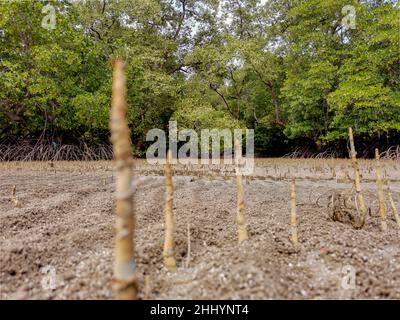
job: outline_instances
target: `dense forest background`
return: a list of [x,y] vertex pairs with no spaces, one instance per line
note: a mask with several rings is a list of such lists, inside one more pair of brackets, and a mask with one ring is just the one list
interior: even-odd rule
[[[142,156],[148,145],[145,140],[147,131],[153,128],[168,130],[168,120],[175,119],[181,128],[255,128],[255,147],[258,155],[279,156],[297,150],[299,155],[325,151],[340,156],[347,155],[347,127],[352,126],[355,132],[360,155],[370,156],[376,146],[384,150],[400,143],[400,12],[396,1],[372,0],[258,0],[128,0],[66,1],[0,1],[0,137],[4,159],[12,157],[10,146],[20,155],[19,145],[32,152],[37,145],[46,146],[54,153],[65,145],[100,150],[100,157],[107,157],[108,129],[111,94],[112,61],[117,57],[127,61],[127,75],[129,118],[135,155]],[[43,9],[48,3],[55,8],[55,28],[44,28],[49,12]],[[343,24],[346,13],[342,9],[349,4],[355,8],[355,25]]]

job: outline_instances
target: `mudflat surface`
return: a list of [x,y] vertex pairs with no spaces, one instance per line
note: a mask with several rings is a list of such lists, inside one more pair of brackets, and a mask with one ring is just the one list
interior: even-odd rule
[[[387,233],[381,232],[372,162],[362,162],[364,182],[362,186],[370,212],[363,230],[355,230],[351,225],[333,221],[328,214],[328,197],[334,192],[350,190],[352,173],[348,162],[292,160],[258,161],[255,175],[244,180],[246,213],[249,240],[241,245],[237,244],[236,213],[236,186],[234,177],[225,177],[215,171],[202,173],[176,168],[174,179],[175,253],[179,269],[173,274],[163,268],[162,249],[164,233],[163,214],[165,191],[164,179],[157,170],[152,172],[137,164],[136,174],[146,178],[135,194],[137,223],[135,239],[140,293],[140,298],[159,299],[316,299],[331,298],[354,299],[362,298],[381,299],[400,299],[400,234],[387,201]],[[8,164],[0,167],[0,299],[113,299],[112,283],[114,231],[113,195],[115,182],[111,163]],[[290,241],[290,212],[289,193],[291,176],[297,176],[297,202],[300,251],[296,253]],[[384,166],[397,207],[400,199],[399,163],[387,162]],[[188,223],[190,228],[191,250],[189,265],[187,255]],[[12,188],[15,184],[17,204],[10,201]]]

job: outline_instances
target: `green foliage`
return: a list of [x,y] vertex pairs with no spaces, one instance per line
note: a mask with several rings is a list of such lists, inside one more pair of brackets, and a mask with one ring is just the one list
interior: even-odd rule
[[[6,1],[0,7],[0,139],[11,135],[39,137],[44,134],[64,140],[107,141],[112,77],[112,60],[122,58],[127,62],[128,113],[135,153],[142,154],[146,146],[145,139],[147,131],[153,128],[168,129],[168,120],[177,119],[179,128],[255,128],[256,149],[262,153],[272,154],[301,139],[323,145],[346,139],[347,129],[351,125],[356,133],[372,139],[388,133],[400,134],[400,65],[399,8],[393,1],[305,0],[283,0],[265,1],[249,0],[205,1],[183,0],[99,1]],[[42,27],[43,7],[48,3],[55,7],[57,27],[51,31]],[[352,4],[357,12],[355,30],[342,24],[342,7]]]
[[326,137],[327,141],[342,138],[348,126],[354,126],[358,132],[368,135],[374,135],[392,130],[399,131],[400,125],[400,52],[394,48],[400,48],[400,40],[397,22],[399,15],[399,10],[394,10],[391,5],[387,4],[363,12],[363,18],[359,23],[360,30],[354,35],[353,45],[348,51],[349,56],[343,63],[339,72],[340,83],[337,89],[328,96],[329,107],[335,112],[331,124],[331,130]]
[[[82,33],[74,29],[75,19],[77,15],[74,8],[58,2],[53,3],[57,11],[68,8],[69,14],[57,14],[57,27],[53,30],[47,30],[41,27],[41,11],[43,4],[39,2],[33,2],[31,6],[24,2],[15,1],[2,6],[2,16],[7,16],[0,28],[4,30],[5,35],[2,41],[2,54],[0,64],[2,78],[0,83],[1,89],[1,97],[0,110],[11,120],[15,121],[15,134],[33,134],[45,131],[60,134],[71,131],[78,130],[77,134],[84,134],[86,130],[90,130],[105,121],[101,119],[93,120],[101,114],[97,110],[107,108],[109,104],[109,98],[105,97],[99,98],[101,94],[97,92],[107,78],[104,68],[107,62],[95,45],[86,39]],[[105,129],[104,124],[96,129]],[[88,109],[82,112],[83,107]],[[91,107],[96,104],[95,108]]]

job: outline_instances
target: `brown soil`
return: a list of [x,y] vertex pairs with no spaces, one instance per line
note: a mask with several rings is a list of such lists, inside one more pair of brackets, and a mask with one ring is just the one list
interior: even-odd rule
[[[382,234],[377,210],[376,189],[369,163],[363,162],[364,177],[363,190],[370,211],[364,230],[354,230],[351,225],[333,221],[329,216],[327,206],[329,194],[351,189],[351,183],[346,180],[346,170],[352,175],[348,162],[340,162],[333,176],[330,160],[314,162],[302,160],[271,160],[257,163],[256,175],[246,179],[244,183],[249,240],[238,246],[235,220],[236,210],[236,188],[234,178],[195,172],[182,168],[174,179],[174,202],[176,253],[178,271],[169,274],[163,267],[162,253],[163,233],[164,178],[138,164],[137,174],[148,176],[136,192],[137,231],[135,237],[140,293],[140,298],[161,299],[295,299],[347,298],[400,299],[400,233],[388,205],[387,210],[389,232]],[[113,240],[114,232],[113,196],[114,184],[111,163],[97,163],[15,164],[1,164],[0,170],[0,299],[112,299]],[[295,252],[290,241],[289,177],[297,174],[299,236],[300,252]],[[387,162],[385,168],[396,204],[400,201],[399,163]],[[355,289],[342,287],[347,268],[354,268],[356,279]],[[187,268],[187,223],[191,229],[191,260]],[[49,276],[46,269],[56,274],[52,289],[47,286]],[[12,188],[15,184],[18,204],[10,201]]]

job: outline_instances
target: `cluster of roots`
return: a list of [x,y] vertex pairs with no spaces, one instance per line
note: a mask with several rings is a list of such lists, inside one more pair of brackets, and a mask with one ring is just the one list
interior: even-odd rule
[[356,194],[353,192],[345,191],[347,192],[335,192],[330,196],[330,200],[328,203],[328,209],[329,215],[332,220],[347,224],[351,224],[354,228],[359,229],[363,227],[365,222],[361,214],[357,201]]

